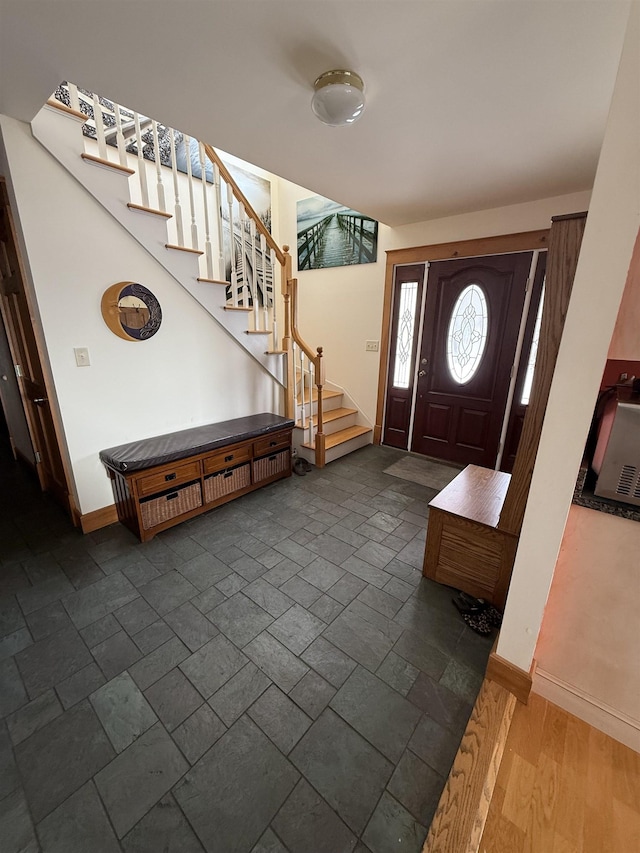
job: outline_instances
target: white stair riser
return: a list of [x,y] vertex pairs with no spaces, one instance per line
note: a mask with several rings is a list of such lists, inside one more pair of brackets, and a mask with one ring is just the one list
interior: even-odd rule
[[[327,398],[323,398],[323,411],[329,411],[343,407],[342,395],[336,395],[338,396]],[[309,410],[309,403],[307,400],[304,406],[305,412],[305,416],[308,420]],[[314,421],[317,414],[317,402],[313,402],[312,410],[314,414]],[[300,405],[297,404],[296,419],[299,420],[300,416]]]
[[360,435],[341,444],[326,450],[325,459],[326,464],[347,455],[360,448],[372,443],[372,432]]
[[[323,430],[326,435],[330,435],[357,424],[358,413],[354,412],[353,414],[343,416],[334,420],[325,422],[323,425]],[[308,425],[304,432],[306,441],[308,437]],[[295,427],[301,433],[304,431],[299,427]],[[314,420],[314,422],[314,432],[316,425]]]

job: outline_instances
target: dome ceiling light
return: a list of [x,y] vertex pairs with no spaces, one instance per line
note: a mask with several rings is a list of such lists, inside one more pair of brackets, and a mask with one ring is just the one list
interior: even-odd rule
[[345,70],[332,70],[321,74],[314,83],[314,94],[312,100],[312,109],[317,118],[325,124],[332,126],[340,126],[352,124],[359,119],[365,109],[364,84],[359,75],[354,72]]

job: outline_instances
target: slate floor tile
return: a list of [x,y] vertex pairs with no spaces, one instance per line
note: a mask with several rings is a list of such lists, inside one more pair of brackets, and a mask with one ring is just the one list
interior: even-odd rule
[[130,636],[149,626],[158,619],[158,615],[148,603],[142,598],[137,598],[128,604],[117,610],[113,614],[123,628]]
[[80,853],[80,851],[91,851],[91,853],[119,853],[120,848],[92,781],[87,783],[38,824],[38,833],[42,847],[42,853]]
[[109,680],[132,665],[142,657],[141,653],[137,646],[124,631],[120,631],[93,648],[92,653],[107,680]]
[[264,629],[273,622],[273,617],[248,598],[242,593],[238,593],[221,604],[208,614],[209,618],[218,629],[236,645],[242,648],[259,634]]
[[325,592],[344,576],[345,571],[322,557],[316,557],[313,562],[306,566],[299,574],[303,579]]
[[247,663],[247,658],[224,636],[219,634],[180,664],[180,668],[205,699],[209,698],[227,681]]
[[271,684],[269,678],[250,660],[240,671],[226,682],[209,700],[209,704],[227,726],[232,725],[236,720]]
[[447,655],[429,643],[426,637],[413,631],[405,630],[393,647],[394,652],[412,664],[426,674],[438,680],[445,669],[449,659]]
[[269,827],[256,845],[252,848],[251,853],[289,853],[282,843]]
[[263,632],[244,648],[244,651],[253,662],[274,682],[287,694],[308,671],[308,667],[277,640],[267,632]]
[[[244,716],[221,738],[174,789],[175,798],[209,853],[245,853],[254,846],[293,789],[299,778],[299,774],[254,723]],[[211,791],[217,792],[212,799]]]
[[132,638],[144,656],[147,655],[162,645],[176,635],[164,620],[158,620],[146,628],[135,634]]
[[362,832],[393,770],[393,765],[331,710],[326,709],[290,754],[292,762],[356,835]]
[[344,605],[348,605],[366,586],[366,582],[352,574],[348,573],[331,587],[327,592],[329,596]]
[[318,588],[310,584],[299,576],[295,576],[283,583],[280,589],[299,604],[307,608],[313,604],[322,594]]
[[10,793],[20,786],[20,782],[12,745],[8,730],[5,722],[0,722],[0,801]]
[[332,598],[325,594],[320,597],[308,610],[328,624],[340,614],[343,609],[343,605],[336,601]]
[[225,597],[230,597],[234,595],[242,589],[248,584],[248,581],[236,573],[233,572],[216,584],[216,589],[223,593]]
[[357,841],[356,837],[323,799],[305,780],[301,779],[292,793],[278,813],[273,822],[273,827],[292,853],[351,853]]
[[189,651],[177,637],[173,636],[170,640],[155,649],[146,656],[134,664],[129,669],[130,674],[140,689],[145,690],[177,665],[189,657]]
[[116,752],[120,753],[125,749],[138,737],[157,722],[157,717],[149,704],[128,673],[124,672],[101,687],[90,696],[90,701],[108,736]]
[[202,697],[185,676],[178,668],[175,668],[148,689],[145,694],[151,705],[169,732],[174,729],[196,710],[203,702]]
[[324,637],[359,663],[374,672],[382,662],[393,645],[393,640],[386,636],[375,626],[365,621],[354,613],[342,612],[325,630]]
[[419,673],[418,669],[395,653],[391,650],[375,673],[386,683],[404,696],[406,696],[413,685]]
[[22,789],[18,788],[0,801],[0,839],[2,839],[2,851],[8,853],[39,853],[39,846],[36,838],[27,803]]
[[7,635],[0,640],[0,661],[13,656],[33,643],[29,629],[25,626],[12,633]]
[[390,594],[369,584],[358,596],[356,599],[389,619],[393,619],[397,612],[402,606],[402,602]]
[[415,820],[405,808],[385,791],[363,835],[363,839],[373,853],[387,853],[391,850],[402,849],[404,853],[420,853],[428,830]]
[[288,538],[278,543],[273,546],[276,551],[289,558],[303,567],[307,566],[316,559],[316,554],[311,551],[307,548]]
[[306,648],[310,645],[313,640],[321,634],[326,627],[326,623],[296,604],[266,629],[295,654],[299,655]]
[[[13,595],[8,595],[0,598],[0,636],[5,636],[25,626],[25,619],[17,602]],[[39,638],[34,635],[34,640]]]
[[281,692],[278,687],[272,684],[251,707],[248,712],[250,717],[286,756],[313,722],[295,703]]
[[398,640],[403,631],[402,626],[398,625],[395,621],[383,615],[378,611],[373,609],[357,598],[346,607],[344,613],[345,618],[354,615],[363,621],[374,627],[379,631],[393,643]]
[[289,559],[284,558],[262,576],[264,580],[279,588],[288,580],[297,575],[301,567]]
[[267,572],[266,567],[254,558],[246,554],[234,562],[231,567],[234,573],[239,574],[246,582],[252,582]]
[[243,589],[243,594],[247,596],[266,612],[276,619],[286,612],[289,608],[293,606],[294,601],[277,588],[273,586],[262,578],[259,578]]
[[407,750],[402,756],[388,785],[388,790],[424,827],[429,827],[434,815],[446,780],[426,764],[412,752]]
[[274,567],[283,560],[283,555],[271,548],[268,548],[255,558],[268,570],[275,568]]
[[17,655],[15,659],[30,697],[34,698],[80,669],[92,662],[91,655],[75,628],[69,628],[42,640],[25,649]]
[[60,630],[71,626],[71,622],[66,611],[60,601],[56,601],[32,613],[27,616],[27,623],[32,636],[35,641],[45,638]]
[[227,564],[212,554],[207,551],[202,551],[199,555],[195,556],[182,565],[178,567],[178,571],[201,592],[205,591],[230,574],[231,570]]
[[463,731],[472,709],[472,705],[459,696],[421,672],[408,695],[408,699],[428,714],[433,719],[444,727],[454,731]]
[[448,730],[431,718],[428,714],[424,714],[413,734],[407,747],[445,779],[447,778],[459,747],[463,733],[461,729],[454,732]]
[[197,594],[199,590],[182,575],[175,571],[171,571],[139,588],[140,593],[160,616],[165,615]]
[[483,681],[483,675],[452,658],[448,663],[442,676],[439,681],[440,684],[453,692],[470,704],[474,704]]
[[67,709],[88,696],[104,683],[106,680],[102,672],[95,662],[93,662],[72,675],[68,678],[56,685],[56,691],[61,701],[64,708]]
[[63,573],[47,580],[42,581],[34,586],[18,591],[16,596],[25,615],[29,614],[53,602],[58,600],[64,596],[74,592],[74,587]]
[[444,611],[438,606],[432,606],[417,596],[412,596],[402,607],[396,615],[395,619],[407,629],[413,631],[423,637],[426,642],[448,655],[453,653],[459,638],[464,628],[464,623],[452,605],[447,607]]
[[364,560],[356,553],[342,564],[343,568],[366,583],[381,589],[388,582],[391,577],[387,572],[380,568],[375,566]]
[[213,586],[191,599],[191,604],[197,608],[201,613],[206,614],[219,604],[225,600],[225,594]]
[[392,577],[383,588],[383,591],[388,593],[403,602],[407,601],[413,593],[414,589],[411,585],[395,577]]
[[95,782],[118,837],[122,839],[146,813],[180,778],[188,768],[188,764],[161,724],[157,723],[142,735],[95,776]]
[[191,602],[187,602],[164,616],[165,620],[177,635],[193,653],[216,635],[218,630],[207,617],[194,607]]
[[121,624],[115,619],[114,615],[110,613],[84,628],[80,630],[80,634],[87,645],[90,649],[114,634],[121,630]]
[[110,613],[128,603],[138,596],[138,592],[128,579],[120,573],[116,573],[79,590],[71,595],[65,597],[63,603],[74,625],[79,629],[85,628]]
[[398,693],[362,667],[357,667],[331,701],[330,707],[352,726],[390,760],[397,764],[421,716],[419,709],[402,697]]
[[54,691],[50,690],[25,705],[17,711],[7,717],[7,724],[11,739],[15,746],[25,740],[36,731],[49,723],[62,713],[62,708]]
[[340,687],[356,667],[356,662],[342,651],[334,646],[323,637],[319,637],[302,653],[301,658],[319,674],[335,687]]
[[41,820],[102,768],[114,757],[115,753],[98,719],[89,702],[85,700],[33,734],[16,748],[16,759],[24,784],[32,815],[37,822]]
[[219,718],[207,704],[203,704],[177,728],[172,733],[173,738],[191,765],[195,764],[201,757],[226,731],[226,727]]
[[329,533],[323,533],[307,546],[312,551],[338,566],[340,566],[357,550],[352,546],[345,543],[336,538]]
[[122,841],[122,847],[125,853],[203,853],[203,848],[188,823],[172,796],[168,794],[160,799],[156,805],[145,816],[125,837]]
[[317,718],[335,694],[336,690],[326,681],[314,671],[309,671],[289,694],[292,699],[313,719]]
[[122,573],[127,577],[136,588],[144,585],[160,575],[155,566],[143,557],[139,557],[133,562],[122,569]]

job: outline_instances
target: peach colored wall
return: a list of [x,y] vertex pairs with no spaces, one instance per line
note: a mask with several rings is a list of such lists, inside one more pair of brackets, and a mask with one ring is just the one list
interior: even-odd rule
[[631,360],[640,360],[640,232],[639,230],[634,250],[613,336],[611,342],[608,355],[608,359]]

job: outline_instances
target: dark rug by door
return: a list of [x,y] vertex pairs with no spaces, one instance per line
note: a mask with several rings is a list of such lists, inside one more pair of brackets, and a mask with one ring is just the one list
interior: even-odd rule
[[433,489],[440,490],[447,486],[463,469],[435,462],[431,460],[412,455],[407,455],[384,470],[386,474],[422,485]]

